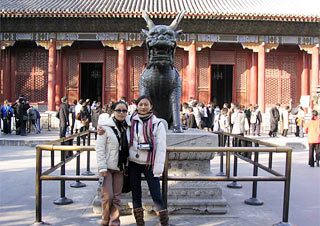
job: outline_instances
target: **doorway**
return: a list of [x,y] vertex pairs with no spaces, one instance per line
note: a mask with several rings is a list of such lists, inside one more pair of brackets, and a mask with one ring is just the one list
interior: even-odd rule
[[224,103],[229,103],[229,105],[232,101],[232,97],[233,77],[233,65],[211,65],[211,101],[216,104],[217,104],[221,109]]
[[80,66],[81,85],[80,94],[80,98],[85,100],[89,98],[92,103],[94,100],[102,102],[102,72],[103,64],[101,63],[81,63]]

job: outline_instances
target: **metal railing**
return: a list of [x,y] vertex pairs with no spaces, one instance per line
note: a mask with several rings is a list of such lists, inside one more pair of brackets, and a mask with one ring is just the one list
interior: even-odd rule
[[[167,206],[168,181],[230,181],[234,182],[243,181],[252,181],[252,197],[244,202],[247,204],[254,205],[259,205],[263,204],[257,198],[257,185],[259,181],[277,181],[284,182],[284,188],[283,209],[282,222],[275,225],[291,225],[288,223],[289,211],[290,183],[291,173],[292,148],[286,147],[279,147],[276,145],[265,142],[252,139],[245,137],[219,132],[219,147],[167,147],[166,162],[165,160],[164,171],[162,177],[162,192],[165,205]],[[90,171],[90,152],[95,150],[93,146],[90,146],[90,134],[96,131],[85,131],[80,133],[45,144],[36,146],[36,220],[35,224],[47,224],[42,221],[42,181],[47,180],[56,180],[61,182],[60,190],[61,194],[60,201],[64,204],[72,203],[65,196],[65,180],[80,181],[98,181],[98,176],[80,176],[80,154],[87,150],[87,172]],[[216,152],[220,153],[220,172],[221,176],[214,176],[180,177],[168,175],[168,155],[172,152]],[[286,153],[285,171],[284,175],[278,172],[272,168],[273,153]],[[237,176],[237,159],[239,158],[253,165],[253,176]],[[77,158],[77,165],[76,176],[65,176],[65,164],[75,158]],[[51,168],[48,169],[42,173],[42,151],[51,151]],[[259,153],[263,152],[269,153],[268,166],[262,165],[259,161]],[[55,145],[59,143],[64,143],[77,138],[77,145],[80,145],[80,137],[83,137],[83,146],[77,146]],[[61,161],[54,165],[54,151],[61,151]],[[272,177],[262,176],[258,176],[258,167],[273,175]],[[77,151],[77,153],[69,158],[65,158],[66,151]],[[59,168],[61,168],[61,176],[49,175]],[[233,175],[231,175],[231,155],[234,154]],[[224,164],[223,156],[224,152],[226,157],[225,162],[225,169],[226,173],[223,172]],[[230,137],[233,137],[233,147],[231,147]],[[252,152],[254,155],[254,160],[250,160]],[[88,140],[87,146],[85,143],[85,136]],[[60,204],[58,200],[55,204]]]

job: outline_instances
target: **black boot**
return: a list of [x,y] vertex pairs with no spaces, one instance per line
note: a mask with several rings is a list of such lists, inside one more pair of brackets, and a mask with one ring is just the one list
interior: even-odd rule
[[144,217],[144,215],[143,208],[136,208],[134,209],[133,210],[134,215],[136,222],[137,226],[145,226]]
[[169,221],[168,210],[164,209],[166,210],[162,210],[158,212],[160,223],[161,226],[170,226],[169,223]]

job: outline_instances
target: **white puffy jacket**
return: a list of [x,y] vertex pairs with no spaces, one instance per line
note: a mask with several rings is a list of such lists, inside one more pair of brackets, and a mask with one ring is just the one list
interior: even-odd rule
[[[154,115],[152,119],[153,127],[153,133],[155,137],[156,153],[154,165],[153,173],[155,177],[159,177],[163,172],[166,155],[166,133],[164,125],[159,118]],[[143,123],[139,117],[140,116],[136,115],[132,118],[138,123],[138,135],[136,132],[136,124],[133,129],[134,133],[133,145],[129,148],[129,160],[138,164],[146,164],[147,161],[148,151],[137,150],[138,139],[140,143],[145,143],[142,129]],[[131,121],[128,126],[131,128]],[[129,141],[131,136],[128,136]],[[137,159],[137,153],[139,156]]]
[[[118,167],[119,151],[119,143],[117,137],[114,133],[113,129],[110,127],[115,127],[115,128],[118,132],[120,135],[120,132],[116,126],[113,120],[113,117],[111,117],[106,120],[98,122],[106,132],[102,135],[98,135],[97,138],[95,149],[96,150],[97,162],[99,172],[103,172],[109,170],[107,169],[120,170]],[[128,134],[127,137],[129,137]]]

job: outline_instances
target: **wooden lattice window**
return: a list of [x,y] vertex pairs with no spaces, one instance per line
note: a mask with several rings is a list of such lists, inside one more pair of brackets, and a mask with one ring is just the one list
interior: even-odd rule
[[67,89],[73,88],[76,89],[78,88],[78,57],[76,52],[71,52],[67,59]]
[[243,105],[246,105],[247,103],[247,89],[248,71],[248,64],[247,66],[248,57],[247,53],[237,53],[236,60],[236,103]]
[[36,102],[47,101],[48,83],[48,51],[38,48],[40,49],[21,49],[16,53],[18,54],[17,59],[17,76],[16,91],[17,95],[20,94],[24,94],[27,99],[31,102]]
[[210,89],[210,80],[209,75],[210,77],[209,68],[209,63],[208,52],[204,50],[205,51],[202,51],[197,54],[198,64],[197,76],[198,78],[198,98],[200,102],[202,102],[206,103],[210,101],[210,93],[209,95]]
[[106,80],[105,85],[106,83],[106,89],[115,88],[116,86],[116,75],[117,63],[116,54],[111,53],[107,53],[109,54],[106,54],[106,65],[105,63],[106,69]]
[[265,99],[266,105],[273,105],[277,103],[284,104],[288,105],[291,97],[295,105],[298,99],[297,84],[297,55],[287,54],[279,54],[273,53],[271,54],[266,54],[266,59],[265,82]]

